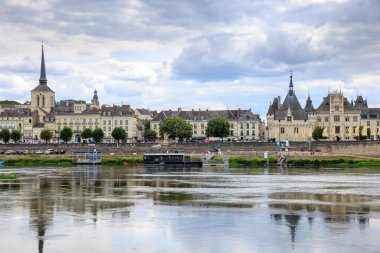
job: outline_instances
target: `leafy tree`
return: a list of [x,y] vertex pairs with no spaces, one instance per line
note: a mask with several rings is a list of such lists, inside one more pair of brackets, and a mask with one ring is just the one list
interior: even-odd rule
[[40,136],[41,139],[45,140],[46,143],[48,143],[53,136],[52,132],[50,130],[46,129],[45,129],[41,131]]
[[11,135],[9,130],[7,129],[3,129],[4,130],[1,130],[0,134],[0,138],[5,142],[3,143],[8,143],[10,139]]
[[111,134],[112,137],[116,140],[119,144],[120,140],[125,140],[127,138],[126,131],[125,132],[124,128],[120,127],[115,127],[117,128],[114,128]]
[[60,139],[61,139],[67,143],[67,142],[71,140],[72,136],[72,132],[71,128],[67,127],[65,127],[61,130],[60,135]]
[[363,133],[362,135],[363,126],[360,126],[359,129],[359,140],[363,140],[364,138]]
[[92,133],[92,136],[95,142],[97,143],[101,142],[104,137],[104,133],[102,129],[100,128],[95,128]]
[[225,137],[229,136],[230,132],[230,125],[228,121],[224,118],[219,116],[215,116],[217,117],[214,117],[208,121],[206,129],[206,136],[209,137],[218,137],[223,139]]
[[151,129],[145,129],[144,134],[144,139],[149,140],[155,139],[157,136],[157,132]]
[[312,134],[313,139],[316,140],[323,139],[323,134],[324,128],[319,126],[316,126],[313,131]]
[[14,142],[15,143],[21,140],[22,134],[19,130],[13,130],[11,134],[11,138]]
[[367,128],[366,131],[367,138],[370,138],[371,136],[371,129],[369,128]]
[[86,128],[82,131],[81,136],[83,139],[88,139],[92,137],[92,130],[90,128]]
[[160,135],[163,136],[165,132],[166,133],[168,134],[170,139],[180,138],[178,139],[180,140],[187,138],[191,138],[193,130],[191,124],[187,122],[182,118],[165,118],[160,124]]
[[148,121],[144,123],[144,129],[147,130],[151,128],[151,123],[152,122]]

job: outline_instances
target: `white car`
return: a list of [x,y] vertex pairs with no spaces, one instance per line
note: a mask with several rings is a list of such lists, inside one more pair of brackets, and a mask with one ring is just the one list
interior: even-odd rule
[[152,145],[152,148],[161,148],[161,145],[159,144],[156,144]]

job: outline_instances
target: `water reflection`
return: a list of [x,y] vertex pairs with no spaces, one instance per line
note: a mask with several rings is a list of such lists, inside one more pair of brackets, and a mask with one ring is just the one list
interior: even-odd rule
[[[35,234],[37,239],[23,238],[26,243],[37,245],[38,251],[68,252],[79,238],[90,238],[97,241],[104,251],[123,252],[133,251],[142,252],[156,252],[160,251],[175,252],[249,252],[254,245],[261,252],[310,252],[318,248],[342,250],[346,252],[355,252],[359,249],[374,251],[379,246],[372,236],[380,233],[380,174],[359,174],[331,173],[324,175],[290,170],[284,171],[259,170],[253,171],[171,171],[147,172],[140,168],[92,168],[53,170],[42,175],[31,175],[20,169],[21,179],[0,181],[0,236],[4,239],[20,239],[20,233]],[[81,252],[91,252],[100,250],[90,244],[83,244]],[[14,248],[6,245],[8,252],[24,252],[22,246]],[[153,243],[147,251],[145,240]],[[166,246],[158,246],[157,241],[164,241]],[[350,247],[353,240],[358,247]],[[52,239],[56,244],[45,244]],[[24,227],[24,221],[28,221],[29,227]],[[213,241],[218,241],[219,245],[213,245]],[[333,244],[331,237],[338,243]]]

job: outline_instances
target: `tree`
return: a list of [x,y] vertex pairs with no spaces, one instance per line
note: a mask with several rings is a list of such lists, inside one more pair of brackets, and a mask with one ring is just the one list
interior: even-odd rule
[[316,126],[313,131],[312,134],[313,139],[316,140],[323,139],[323,134],[324,128],[319,126]]
[[363,130],[363,126],[360,126],[359,129],[359,137],[358,135],[359,141],[364,139],[362,131]]
[[371,129],[367,127],[366,134],[368,139],[370,139],[371,135]]
[[13,130],[11,134],[11,138],[14,142],[15,143],[16,143],[21,140],[22,134],[19,130]]
[[223,139],[225,137],[229,136],[230,132],[230,125],[228,121],[224,118],[219,116],[215,116],[217,117],[214,117],[208,121],[206,129],[206,136],[209,137],[218,137]]
[[67,127],[65,127],[61,130],[60,135],[60,139],[61,139],[67,143],[67,142],[71,140],[72,136],[72,132],[71,128]]
[[53,136],[52,132],[50,130],[46,129],[45,129],[41,131],[40,136],[41,139],[45,140],[46,143],[48,143]]
[[180,140],[187,138],[191,138],[193,130],[191,124],[187,122],[182,118],[165,118],[160,124],[160,135],[163,137],[164,133],[168,134],[170,139],[180,138],[178,139]]
[[148,121],[144,123],[144,129],[147,130],[151,128],[151,123],[152,122]]
[[157,136],[157,132],[151,129],[146,129],[144,132],[144,139],[149,140],[155,139]]
[[95,128],[92,133],[92,136],[95,142],[97,143],[101,142],[104,137],[104,134],[102,129],[100,128]]
[[119,143],[120,140],[125,140],[127,138],[126,131],[125,132],[124,128],[120,127],[115,127],[117,128],[114,128],[111,134],[112,137]]
[[7,129],[3,129],[4,130],[1,130],[0,134],[0,138],[5,142],[3,143],[8,143],[10,139],[11,135],[9,130]]
[[88,139],[92,137],[92,130],[90,128],[86,128],[82,131],[81,136],[83,139]]

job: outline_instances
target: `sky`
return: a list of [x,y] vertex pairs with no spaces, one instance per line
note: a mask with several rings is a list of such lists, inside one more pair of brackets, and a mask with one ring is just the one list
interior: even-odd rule
[[281,1],[261,0],[191,0],[140,0],[64,0],[0,0],[0,99],[23,101],[30,100],[30,91],[38,84],[41,55],[41,45],[43,39],[48,84],[55,92],[57,101],[63,99],[91,100],[94,89],[98,90],[100,102],[106,104],[129,104],[134,108],[148,108],[152,110],[176,109],[180,107],[184,110],[199,109],[250,109],[264,118],[270,102],[276,96],[285,97],[288,89],[290,70],[293,74],[294,91],[303,106],[309,93],[315,108],[329,92],[342,91],[348,99],[355,99],[358,94],[367,98],[369,106],[380,107],[380,97],[378,93],[380,86],[380,0],[285,0]]

